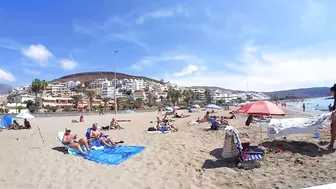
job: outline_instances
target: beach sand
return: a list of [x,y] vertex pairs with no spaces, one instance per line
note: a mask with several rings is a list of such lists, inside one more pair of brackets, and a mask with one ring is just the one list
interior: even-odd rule
[[[60,117],[38,118],[31,120],[33,130],[11,131],[3,130],[0,134],[0,170],[0,188],[20,189],[29,188],[51,189],[56,188],[74,189],[83,188],[115,188],[126,189],[130,188],[149,189],[165,189],[228,188],[232,189],[243,188],[263,189],[276,188],[299,188],[335,182],[336,178],[335,153],[325,150],[326,146],[317,145],[321,141],[330,141],[329,128],[321,129],[321,139],[314,139],[313,134],[288,136],[286,140],[278,141],[272,143],[266,139],[262,141],[265,147],[281,147],[284,151],[280,153],[269,152],[261,162],[261,168],[250,170],[243,170],[236,168],[233,164],[218,160],[218,153],[223,146],[224,132],[220,131],[204,131],[205,128],[209,128],[209,124],[188,125],[189,122],[203,116],[206,112],[193,113],[187,118],[177,119],[173,124],[179,128],[177,133],[159,134],[150,134],[146,132],[151,120],[155,121],[158,112],[148,112],[144,113],[110,115],[100,115],[85,116],[85,123],[69,123],[73,119],[78,119],[78,117]],[[105,132],[118,140],[126,141],[124,145],[137,145],[146,146],[145,150],[117,166],[108,166],[89,161],[82,158],[64,153],[64,149],[57,138],[57,132],[62,131],[67,127],[71,128],[73,133],[81,137],[85,136],[86,129],[96,122],[100,125],[104,126],[108,124],[113,116],[118,119],[130,119],[131,123],[122,124],[126,129]],[[230,124],[239,129],[241,141],[249,141],[254,144],[261,143],[259,124],[253,124],[249,127],[244,126],[246,116],[238,116],[236,120],[229,120]],[[308,113],[286,109],[288,117],[308,116]],[[45,147],[37,131],[37,126],[40,127],[47,146]],[[229,116],[228,111],[219,111],[216,115]],[[266,137],[266,127],[262,135]],[[187,114],[185,110],[178,113]]]

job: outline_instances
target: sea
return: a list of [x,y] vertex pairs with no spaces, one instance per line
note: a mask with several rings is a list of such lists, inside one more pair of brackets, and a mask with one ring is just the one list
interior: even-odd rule
[[308,112],[315,112],[313,113],[325,112],[329,111],[329,107],[330,103],[332,106],[333,104],[334,99],[329,99],[326,97],[322,97],[324,98],[316,98],[308,99],[304,100],[304,101],[287,103],[287,106],[292,107],[296,109],[301,109],[302,111],[303,103],[305,103],[307,113]]

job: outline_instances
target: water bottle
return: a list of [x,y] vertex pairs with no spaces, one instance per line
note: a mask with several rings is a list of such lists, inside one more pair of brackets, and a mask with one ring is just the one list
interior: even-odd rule
[[320,134],[319,131],[316,131],[314,134],[314,138],[317,138],[315,139],[320,138]]

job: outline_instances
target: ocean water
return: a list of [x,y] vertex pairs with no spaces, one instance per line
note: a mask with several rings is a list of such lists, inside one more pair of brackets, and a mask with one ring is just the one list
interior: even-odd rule
[[308,99],[304,101],[300,102],[297,102],[287,103],[287,105],[293,107],[297,109],[302,109],[303,103],[305,103],[306,107],[306,111],[311,112],[322,112],[329,111],[329,107],[328,109],[329,104],[333,105],[333,99],[326,99],[325,97],[323,98],[318,98]]

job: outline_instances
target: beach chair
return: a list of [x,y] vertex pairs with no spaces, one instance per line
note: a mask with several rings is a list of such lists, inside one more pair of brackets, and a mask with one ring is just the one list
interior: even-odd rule
[[[74,148],[70,148],[68,145],[64,145],[62,142],[64,134],[64,132],[58,132],[58,136],[57,137],[61,143],[62,143],[69,154],[74,154],[72,155],[79,154],[79,151],[78,150]],[[82,146],[83,151],[86,151],[86,148],[85,150],[84,146]]]
[[254,160],[259,160],[263,158],[263,156],[264,152],[257,151],[253,150],[253,146],[250,146],[249,143],[241,143],[238,130],[231,126],[227,126],[224,130],[227,132],[226,135],[225,139],[226,140],[230,137],[227,137],[228,134],[233,134],[233,139],[228,143],[232,143],[232,149],[228,148],[228,145],[226,141],[225,140],[224,143],[222,154],[223,158],[228,158],[231,154],[233,158],[238,156],[238,159],[242,162],[244,162]]

